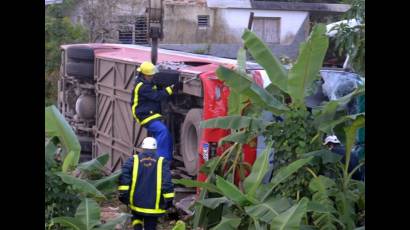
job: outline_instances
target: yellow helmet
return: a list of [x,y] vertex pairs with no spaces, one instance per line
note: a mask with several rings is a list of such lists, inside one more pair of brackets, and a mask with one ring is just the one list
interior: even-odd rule
[[156,67],[150,62],[147,61],[143,62],[137,70],[139,72],[143,73],[145,75],[149,75],[147,76],[154,75],[156,72]]

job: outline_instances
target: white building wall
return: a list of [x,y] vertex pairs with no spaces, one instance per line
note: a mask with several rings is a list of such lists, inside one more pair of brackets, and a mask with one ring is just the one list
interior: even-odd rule
[[250,12],[254,12],[254,17],[281,17],[280,34],[280,41],[281,45],[287,45],[293,43],[294,37],[297,33],[307,17],[309,16],[308,12],[294,11],[287,11],[265,10],[236,9],[220,9],[228,28],[232,30],[241,35],[245,27],[247,27],[250,14]]

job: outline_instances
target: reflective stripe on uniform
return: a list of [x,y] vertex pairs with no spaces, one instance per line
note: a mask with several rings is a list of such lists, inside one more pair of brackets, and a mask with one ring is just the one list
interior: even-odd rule
[[142,208],[131,205],[130,204],[130,208],[135,211],[143,213],[154,214],[161,214],[166,212],[165,210],[159,209],[152,209]]
[[130,195],[130,203],[131,205],[134,204],[134,195],[136,183],[137,182],[139,159],[138,160],[138,155],[134,155],[133,169],[132,176],[131,194]]
[[176,195],[175,194],[174,192],[170,193],[167,193],[163,194],[164,198],[172,198]]
[[161,117],[161,115],[157,113],[153,115],[146,118],[142,121],[140,122],[137,118],[137,122],[141,124],[142,125],[143,125],[154,119]]
[[136,116],[136,108],[138,105],[138,95],[140,87],[144,84],[141,82],[137,84],[134,90],[134,100],[132,108],[132,113],[135,119],[139,122],[138,118]]
[[156,202],[155,209],[159,209],[160,195],[161,195],[162,187],[162,173],[163,157],[159,157],[158,163],[157,166],[157,185]]
[[133,200],[135,188],[137,182],[138,170],[138,164],[139,162],[138,155],[134,155],[133,173],[131,189],[130,202],[130,208],[135,211],[143,213],[154,214],[161,214],[167,212],[164,210],[159,208],[160,197],[162,188],[162,173],[163,157],[159,157],[157,167],[157,177],[156,196],[155,209],[143,208],[135,206]]
[[166,86],[166,90],[169,95],[172,95],[173,91],[172,91],[171,87],[168,86],[167,88]]
[[127,185],[120,185],[122,186],[118,186],[118,190],[122,191],[127,190],[129,190],[129,186]]
[[138,219],[136,219],[132,221],[132,226],[134,226],[138,224],[143,224],[143,221]]

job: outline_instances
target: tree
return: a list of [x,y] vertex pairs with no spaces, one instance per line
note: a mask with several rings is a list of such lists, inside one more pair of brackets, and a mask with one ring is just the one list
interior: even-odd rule
[[352,7],[346,14],[344,18],[349,20],[354,19],[360,24],[352,27],[347,24],[348,23],[343,23],[339,25],[334,27],[333,29],[337,30],[337,34],[335,36],[335,44],[340,56],[344,53],[349,56],[349,60],[354,70],[359,73],[365,76],[365,0],[345,0],[345,3],[349,3]]
[[115,42],[116,34],[117,29],[115,24],[112,24],[113,14],[117,7],[120,1],[118,0],[88,0],[84,2],[83,8],[85,25],[87,26],[88,30],[88,34],[90,42]]
[[59,77],[60,53],[60,45],[67,43],[78,43],[87,41],[87,36],[86,29],[79,25],[74,25],[68,16],[76,1],[72,0],[66,0],[61,4],[55,4],[47,6],[45,10],[45,99],[46,105],[55,103],[57,96],[57,82]]

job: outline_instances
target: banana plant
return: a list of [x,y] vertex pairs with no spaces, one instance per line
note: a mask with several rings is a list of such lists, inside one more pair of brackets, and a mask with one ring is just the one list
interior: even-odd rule
[[[45,151],[46,175],[52,175],[60,179],[65,186],[76,192],[74,199],[82,198],[83,202],[77,211],[78,213],[77,217],[58,218],[54,221],[71,226],[72,229],[113,229],[108,224],[97,227],[89,228],[90,224],[85,224],[79,220],[82,212],[85,206],[91,205],[92,210],[97,210],[95,203],[91,198],[98,200],[105,200],[110,195],[116,193],[117,183],[121,171],[117,171],[106,177],[103,172],[104,167],[109,159],[109,154],[103,154],[92,160],[78,164],[81,147],[74,132],[54,105],[46,108],[46,124],[45,128],[47,137]],[[58,205],[58,201],[49,200],[48,202]],[[58,160],[60,149],[62,149],[62,154]],[[91,210],[86,213],[93,213]],[[52,192],[53,190],[46,190]],[[60,207],[65,209],[67,207]]]
[[[244,182],[245,192],[240,191],[236,185],[218,175],[214,174],[218,165],[222,165],[223,155],[219,157],[217,162],[213,166],[208,175],[208,180],[205,182],[198,182],[194,180],[184,179],[174,179],[172,183],[188,186],[196,186],[204,189],[200,192],[211,191],[216,191],[220,197],[208,198],[204,195],[199,197],[197,204],[201,204],[202,209],[214,210],[221,206],[226,208],[231,206],[237,213],[227,210],[225,215],[221,216],[222,220],[212,229],[244,229],[244,225],[250,225],[259,229],[267,229],[268,225],[272,229],[288,229],[298,228],[307,210],[308,199],[304,198],[297,202],[293,202],[289,200],[272,193],[274,187],[281,183],[294,173],[306,165],[314,156],[299,160],[288,166],[281,169],[279,173],[273,177],[268,185],[263,185],[268,188],[264,190],[263,196],[257,196],[257,192],[262,184],[262,177],[266,175],[268,164],[267,158],[271,150],[267,149],[263,153],[254,163],[259,167],[253,167],[250,174]],[[200,220],[195,220],[198,222],[197,226],[205,222]],[[211,178],[215,178],[214,182]]]
[[81,147],[79,142],[73,130],[72,129],[58,110],[54,105],[45,108],[45,132],[47,137],[54,141],[48,143],[46,150],[49,150],[48,156],[52,155],[53,151],[51,150],[57,150],[55,144],[57,138],[62,145],[63,150],[62,162],[63,160],[62,171],[67,172],[70,167],[75,167],[78,163],[80,156]]
[[105,223],[101,223],[100,219],[101,211],[99,205],[92,199],[84,198],[78,207],[74,217],[59,217],[53,218],[49,226],[49,230],[53,226],[57,224],[76,230],[115,230],[116,225],[124,223],[129,216],[128,214],[121,214],[117,217]]
[[[294,108],[301,107],[305,107],[304,100],[311,92],[312,84],[318,79],[323,60],[328,46],[328,39],[325,34],[326,30],[325,25],[319,24],[314,27],[310,36],[307,41],[301,44],[299,52],[299,56],[292,68],[288,71],[283,67],[278,59],[272,53],[265,43],[252,32],[246,29],[242,36],[245,48],[265,70],[271,82],[265,89],[254,83],[244,70],[243,50],[239,50],[238,55],[238,69],[231,69],[221,66],[217,69],[216,73],[219,79],[223,80],[231,89],[231,93],[228,106],[229,116],[222,118],[216,118],[201,122],[201,128],[223,128],[227,129],[238,130],[235,122],[231,122],[234,118],[237,122],[239,119],[248,120],[257,118],[248,116],[239,112],[245,101],[249,100],[253,105],[261,110],[269,111],[276,115],[280,115]],[[330,101],[315,109],[317,116],[315,120],[319,132],[332,133],[334,127],[337,123],[328,124],[335,119],[336,111],[340,107],[345,105],[354,97],[364,94],[364,85],[353,92],[340,99]],[[249,126],[241,126],[242,132],[232,132],[232,134],[223,140],[233,142],[237,141],[242,143],[250,140],[265,131],[249,124]],[[285,103],[285,101],[277,99],[276,95],[280,95],[283,98],[290,98],[291,103]],[[243,117],[228,118],[234,115]]]
[[[308,224],[315,226],[354,226],[350,207],[356,202],[358,195],[352,194],[352,186],[361,187],[356,181],[350,180],[351,176],[357,168],[351,172],[347,171],[352,147],[357,129],[364,126],[364,113],[345,116],[338,113],[338,109],[346,105],[352,98],[365,94],[364,84],[350,94],[336,100],[332,100],[314,109],[313,116],[317,134],[310,142],[312,143],[323,133],[332,133],[335,127],[344,127],[346,138],[346,159],[343,169],[342,186],[338,195],[331,196],[338,202],[326,205],[319,204],[323,200],[307,201],[304,197],[288,204],[284,201],[279,202],[281,198],[276,196],[275,189],[308,162],[314,158],[321,157],[324,163],[336,163],[340,158],[325,151],[312,153],[285,166],[276,171],[270,183],[261,185],[259,181],[262,175],[266,174],[267,150],[257,158],[250,175],[244,180],[244,189],[234,189],[230,186],[223,192],[222,185],[229,185],[222,182],[223,178],[218,177],[216,186],[228,200],[222,199],[200,197],[199,203],[204,205],[208,208],[216,208],[220,206],[233,207],[241,212],[242,220],[238,226],[242,229],[244,222],[249,222],[249,229],[265,229],[269,226],[273,229],[280,225],[284,229],[300,229],[294,226],[295,221],[285,222],[280,221],[292,217],[296,219],[298,224],[302,218]],[[268,128],[272,126],[273,122],[266,122],[256,116],[240,112],[250,103],[260,110],[270,111],[275,115],[287,115],[292,118],[292,113],[297,113],[301,110],[306,110],[304,99],[312,93],[312,85],[318,79],[320,70],[328,45],[328,40],[325,34],[326,29],[324,25],[319,24],[314,27],[307,41],[301,45],[296,63],[288,71],[284,68],[270,50],[253,32],[246,30],[242,36],[245,48],[266,71],[271,82],[265,89],[254,83],[244,70],[244,59],[242,49],[238,54],[238,69],[229,69],[222,66],[217,69],[217,77],[222,80],[230,87],[231,93],[228,107],[230,116],[202,121],[201,128],[220,128],[233,130],[230,135],[224,138],[220,143],[229,142],[236,144],[244,144],[256,136],[267,133]],[[322,218],[331,221],[326,223],[318,221],[314,223],[307,222],[307,218],[299,215],[299,210],[312,213],[317,219]],[[229,219],[224,219],[224,226],[235,227],[239,216],[231,216],[232,212]],[[283,210],[270,209],[278,203],[282,205]],[[311,192],[319,192],[318,185],[312,187]],[[313,226],[299,225],[300,228],[307,229]],[[339,223],[331,216],[341,219]],[[273,143],[267,142],[268,149]],[[286,127],[284,127],[284,135],[286,135]],[[208,190],[202,185],[203,191]],[[350,194],[343,197],[343,193]]]
[[[67,122],[55,106],[46,107],[45,126],[46,134],[50,140],[46,143],[45,156],[46,162],[50,165],[57,165],[56,157],[60,145],[66,154],[62,156],[62,171],[54,173],[59,176],[63,181],[64,183],[74,186],[72,187],[82,194],[100,199],[105,199],[105,195],[111,194],[116,191],[116,183],[120,174],[119,170],[108,176],[99,178],[96,180],[87,179],[87,175],[92,172],[102,174],[102,172],[109,159],[109,154],[103,154],[92,160],[78,164],[81,148],[77,138],[74,132]],[[76,172],[80,172],[80,174],[76,176],[72,175]]]

